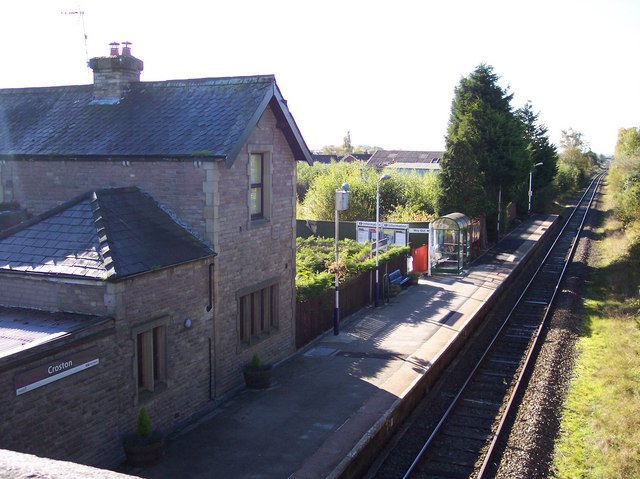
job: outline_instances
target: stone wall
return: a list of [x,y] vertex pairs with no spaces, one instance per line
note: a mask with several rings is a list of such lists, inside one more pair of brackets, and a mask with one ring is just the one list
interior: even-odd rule
[[[116,306],[116,340],[121,350],[120,364],[123,381],[119,394],[122,433],[127,432],[135,423],[140,406],[145,405],[155,426],[164,431],[172,431],[191,419],[209,403],[209,382],[210,374],[209,345],[212,338],[212,312],[207,312],[208,296],[208,260],[201,260],[177,267],[150,273],[109,286],[109,295],[113,295]],[[166,321],[167,357],[167,387],[143,400],[138,397],[137,390],[135,328],[157,320]],[[191,325],[188,329],[183,324],[189,318]]]
[[105,283],[100,281],[80,280],[65,280],[35,275],[24,275],[18,273],[0,275],[0,306],[16,307],[51,311],[70,312],[83,314],[102,315],[107,314],[107,309],[104,303],[104,295],[106,291]]
[[[91,465],[104,466],[117,464],[122,460],[119,411],[117,398],[122,381],[120,362],[121,350],[116,343],[112,322],[86,331],[82,334],[45,344],[0,360],[0,406],[3,428],[0,438],[0,447],[55,459],[62,459]],[[15,375],[43,364],[67,357],[93,346],[97,347],[98,365],[17,396],[14,382]]]
[[12,451],[0,450],[0,477],[9,478],[50,479],[136,479],[138,476],[127,475],[103,469],[99,469],[65,461],[57,461],[26,454],[19,453]]
[[[295,302],[295,177],[296,165],[286,139],[276,127],[276,118],[267,110],[229,170],[222,164],[217,164],[213,182],[210,188],[217,193],[213,196],[213,210],[218,222],[213,235],[215,248],[218,255],[215,261],[216,332],[215,353],[216,391],[220,393],[242,384],[241,367],[257,352],[265,362],[274,362],[295,351],[294,327],[293,322]],[[239,344],[237,291],[275,278],[279,281],[279,329],[249,348]],[[249,154],[262,151],[269,153],[271,174],[269,220],[252,224],[248,205],[249,193]]]
[[75,160],[52,159],[15,160],[6,162],[0,171],[0,182],[4,187],[4,202],[15,202],[35,215],[43,213],[56,206],[91,190],[116,187],[137,186],[152,195],[154,199],[170,208],[183,222],[202,234],[206,231],[203,217],[204,199],[202,185],[205,178],[205,172],[200,163],[187,159],[159,159],[155,160],[133,159],[125,161],[80,158]]

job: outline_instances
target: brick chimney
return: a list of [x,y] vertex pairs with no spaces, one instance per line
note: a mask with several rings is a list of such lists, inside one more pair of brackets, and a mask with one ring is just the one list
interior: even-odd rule
[[131,55],[130,42],[123,42],[122,52],[119,51],[119,43],[114,42],[110,44],[110,56],[92,58],[89,62],[89,67],[93,70],[94,82],[94,101],[101,103],[115,103],[124,98],[132,83],[140,82],[140,74],[143,69],[143,62]]

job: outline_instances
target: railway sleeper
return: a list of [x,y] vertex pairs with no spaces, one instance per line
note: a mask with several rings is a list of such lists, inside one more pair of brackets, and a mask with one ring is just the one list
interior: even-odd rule
[[487,438],[491,432],[491,428],[477,428],[461,425],[456,425],[452,424],[447,426],[447,434],[454,436],[460,437],[464,437],[469,438],[475,440],[482,440],[486,441]]
[[479,454],[486,444],[486,440],[473,440],[465,438],[464,440],[451,436],[444,436],[442,440],[438,440],[432,447],[427,456],[427,460],[433,458],[446,459],[448,463],[466,466],[473,466],[477,460]]
[[493,425],[495,417],[492,417],[489,415],[482,416],[469,414],[465,415],[460,414],[460,416],[454,415],[456,416],[451,417],[447,423],[447,427],[451,426],[462,427],[473,427],[479,429],[483,429],[490,430]]
[[424,466],[419,468],[420,473],[420,477],[427,479],[466,479],[470,477],[473,472],[473,467],[469,467],[468,465],[462,465],[452,464],[445,462],[439,462],[434,460],[432,461],[428,461]]

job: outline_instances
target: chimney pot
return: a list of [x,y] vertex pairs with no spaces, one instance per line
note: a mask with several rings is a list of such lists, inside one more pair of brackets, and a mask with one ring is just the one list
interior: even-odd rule
[[113,56],[119,56],[119,45],[121,45],[117,42],[114,42],[110,43],[110,55]]
[[117,102],[125,97],[126,93],[130,90],[131,85],[140,81],[140,75],[143,69],[143,62],[131,55],[130,46],[131,42],[122,42],[123,50],[120,55],[119,49],[120,43],[114,42],[110,44],[111,48],[111,56],[92,58],[89,62],[89,66],[93,71],[94,85],[93,94],[95,102],[102,103],[112,103]]

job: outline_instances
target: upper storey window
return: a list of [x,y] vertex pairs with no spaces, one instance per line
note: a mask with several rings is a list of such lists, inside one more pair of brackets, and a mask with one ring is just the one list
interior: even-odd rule
[[264,205],[265,203],[265,186],[264,182],[265,164],[265,158],[263,153],[252,153],[250,156],[250,211],[252,220],[261,219],[265,217]]

